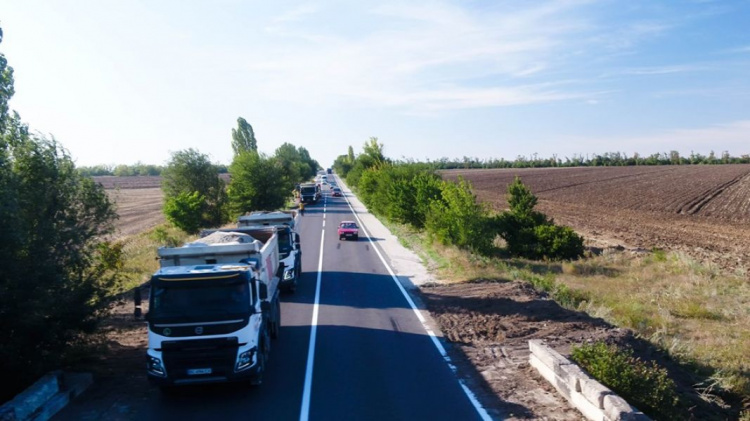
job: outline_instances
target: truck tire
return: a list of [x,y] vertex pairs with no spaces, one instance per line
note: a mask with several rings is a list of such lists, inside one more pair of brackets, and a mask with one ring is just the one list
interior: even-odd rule
[[263,376],[266,369],[267,362],[270,351],[270,340],[268,332],[268,328],[266,324],[266,327],[262,333],[259,343],[258,362],[259,367],[258,372],[250,381],[250,385],[255,387],[262,384]]

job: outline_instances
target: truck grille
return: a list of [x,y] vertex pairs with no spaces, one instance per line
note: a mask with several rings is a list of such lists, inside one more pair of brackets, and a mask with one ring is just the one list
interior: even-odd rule
[[[237,336],[227,338],[177,341],[168,341],[162,342],[162,348],[165,367],[168,375],[174,380],[182,379],[199,381],[203,378],[228,378],[233,372],[238,346]],[[201,374],[189,374],[191,370],[202,370]]]

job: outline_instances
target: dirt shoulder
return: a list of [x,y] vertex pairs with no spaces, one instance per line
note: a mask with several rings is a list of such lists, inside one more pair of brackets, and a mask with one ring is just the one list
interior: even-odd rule
[[500,401],[508,403],[496,413],[502,419],[544,419],[567,420],[582,419],[582,415],[572,408],[528,363],[529,355],[528,340],[540,338],[563,355],[569,355],[572,346],[600,341],[632,349],[635,356],[647,361],[653,360],[667,369],[678,387],[678,392],[690,408],[685,409],[686,419],[731,419],[732,415],[716,401],[711,402],[701,399],[692,386],[700,381],[646,341],[634,337],[630,331],[618,328],[582,312],[568,310],[521,281],[495,281],[487,280],[457,284],[422,286],[422,298],[433,317],[439,325],[446,339],[454,345],[454,352],[461,354],[458,359],[467,359],[482,376],[483,393],[495,394]]

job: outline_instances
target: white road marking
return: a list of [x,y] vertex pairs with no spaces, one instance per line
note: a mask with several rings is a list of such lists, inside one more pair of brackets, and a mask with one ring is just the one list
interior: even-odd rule
[[309,416],[314,359],[315,353],[315,348],[319,308],[321,279],[322,275],[323,255],[323,250],[325,230],[322,230],[319,261],[318,267],[315,296],[312,316],[310,340],[309,344],[305,379],[300,417],[300,421],[307,421]]
[[[413,311],[442,357],[454,374],[457,376],[457,368],[441,343],[431,328],[427,325],[426,320],[398,279],[391,267],[388,264],[365,228],[364,225],[351,205],[348,198],[345,197],[346,202],[355,218],[359,223],[360,229],[364,232],[376,253]],[[457,377],[457,379],[463,391],[476,410],[481,419],[488,421],[492,419],[478,400],[473,392],[468,387],[463,380]]]

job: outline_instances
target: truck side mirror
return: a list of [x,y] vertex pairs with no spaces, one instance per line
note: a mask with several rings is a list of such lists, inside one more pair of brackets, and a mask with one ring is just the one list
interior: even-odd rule
[[268,288],[266,284],[261,282],[259,285],[259,298],[264,301],[268,299]]
[[266,313],[271,311],[271,305],[269,301],[262,301],[260,304],[262,313],[263,312]]
[[297,233],[295,233],[294,240],[295,243],[298,244],[300,243],[300,235]]

